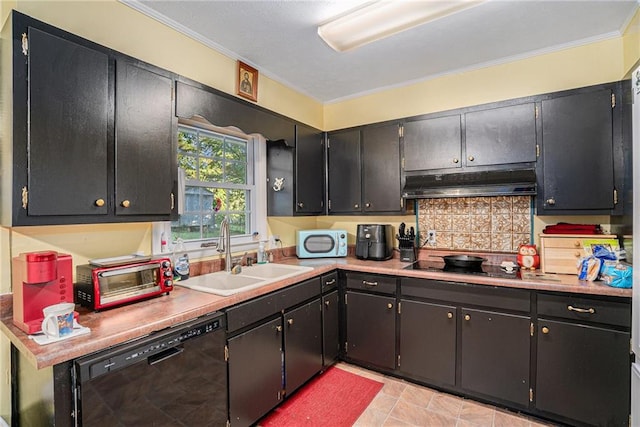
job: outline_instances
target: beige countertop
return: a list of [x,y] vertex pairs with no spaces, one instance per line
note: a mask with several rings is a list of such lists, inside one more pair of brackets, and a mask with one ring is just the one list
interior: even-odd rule
[[158,297],[125,306],[99,312],[89,311],[83,308],[78,309],[80,315],[78,321],[81,325],[92,329],[89,334],[42,346],[29,339],[28,335],[12,324],[12,294],[0,295],[0,330],[37,369],[50,366],[92,353],[181,323],[328,272],[337,268],[341,270],[479,284],[484,285],[561,292],[631,298],[633,290],[613,288],[598,282],[579,281],[575,275],[540,275],[519,279],[506,279],[439,272],[402,269],[409,264],[401,262],[397,258],[382,262],[361,260],[350,258],[302,260],[295,258],[284,259],[277,262],[314,267],[313,271],[302,273],[294,277],[266,285],[260,288],[224,297],[176,286],[170,295]]

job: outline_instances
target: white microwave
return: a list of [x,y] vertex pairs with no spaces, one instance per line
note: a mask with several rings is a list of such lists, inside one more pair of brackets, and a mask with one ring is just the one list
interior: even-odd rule
[[347,257],[347,234],[346,230],[335,229],[316,229],[314,230],[301,230],[297,231],[296,246],[296,255],[300,258]]

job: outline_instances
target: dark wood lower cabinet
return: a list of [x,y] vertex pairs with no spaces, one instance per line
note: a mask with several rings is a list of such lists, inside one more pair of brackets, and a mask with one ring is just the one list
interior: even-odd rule
[[338,358],[340,353],[339,319],[339,292],[336,290],[327,294],[322,297],[322,302],[323,342],[323,362],[324,366],[330,365]]
[[478,393],[514,403],[524,407],[529,405],[530,349],[530,336],[531,319],[527,316],[515,315],[461,308],[461,360],[460,385],[463,390]]
[[626,332],[567,322],[547,320],[540,318],[538,326],[535,406],[539,410],[551,414],[555,414],[591,425],[622,426],[629,422],[630,404],[630,365],[629,352],[630,334]]
[[400,329],[400,352],[401,356],[399,370],[408,377],[416,379],[437,385],[454,387],[456,377],[456,340],[457,308],[453,306],[406,300],[401,300]]
[[321,302],[319,298],[300,307],[285,313],[284,317],[285,385],[286,393],[289,395],[322,369],[322,343]]
[[395,369],[396,363],[395,343],[396,331],[396,304],[395,297],[382,296],[346,291],[347,300],[346,331],[347,349],[346,356],[350,359],[355,359],[366,364],[388,369]]
[[228,340],[229,359],[228,363],[229,381],[229,412],[231,426],[248,426],[253,424],[282,400],[282,318],[277,318],[247,331]]

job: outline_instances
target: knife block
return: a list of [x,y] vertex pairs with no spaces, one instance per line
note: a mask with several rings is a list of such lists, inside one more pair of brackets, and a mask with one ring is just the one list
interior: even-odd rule
[[416,254],[415,247],[411,246],[413,247],[407,248],[399,248],[400,252],[400,260],[403,262],[415,262],[416,260]]
[[416,262],[416,252],[414,244],[414,238],[410,237],[397,237],[399,242],[400,260],[403,262]]

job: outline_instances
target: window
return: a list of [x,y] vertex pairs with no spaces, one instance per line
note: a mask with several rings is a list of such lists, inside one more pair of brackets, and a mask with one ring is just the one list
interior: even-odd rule
[[220,235],[220,226],[223,219],[228,216],[234,250],[241,250],[236,245],[246,243],[257,244],[261,230],[266,232],[266,201],[264,183],[266,176],[264,140],[260,136],[246,135],[232,128],[220,128],[194,121],[181,121],[178,127],[177,144],[177,159],[181,177],[179,194],[180,214],[178,220],[168,223],[159,223],[154,226],[154,253],[161,252],[159,240],[163,232],[169,245],[168,251],[180,237],[185,243],[187,250],[202,250],[206,256],[208,243],[217,241]]

